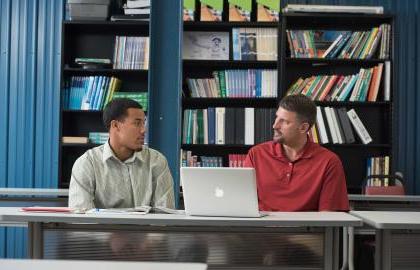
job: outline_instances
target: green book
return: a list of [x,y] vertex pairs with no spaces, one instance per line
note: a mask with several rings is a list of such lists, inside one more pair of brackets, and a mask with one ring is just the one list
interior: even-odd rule
[[218,71],[219,80],[220,86],[220,97],[225,98],[226,96],[226,86],[225,75],[225,71],[221,70],[223,71]]
[[184,0],[183,3],[183,20],[186,21],[194,21],[195,15],[195,0]]
[[200,0],[201,5],[200,10],[201,8],[201,15],[200,20],[203,21],[222,21],[223,9],[223,0]]
[[203,111],[202,109],[198,109],[197,112],[197,127],[198,125],[197,132],[197,144],[204,144],[204,128]]
[[187,120],[188,118],[188,122],[186,136],[186,144],[191,144],[192,142],[193,124],[193,110],[186,110],[183,112],[188,114]]
[[146,92],[114,92],[112,99],[117,98],[128,98],[133,100],[137,102],[142,106],[144,111],[147,111],[148,107],[148,93]]
[[257,21],[272,21],[276,22],[279,21],[279,17],[280,9],[281,5],[280,0],[256,0],[257,4]]
[[251,19],[252,5],[252,0],[228,0],[229,4],[229,21],[250,21]]

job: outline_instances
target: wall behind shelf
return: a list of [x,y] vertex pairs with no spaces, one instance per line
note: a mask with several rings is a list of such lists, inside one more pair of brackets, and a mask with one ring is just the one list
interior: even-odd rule
[[0,68],[0,187],[57,187],[58,143],[59,110],[59,95],[61,40],[61,23],[63,16],[63,1],[33,0],[0,0],[0,25],[1,43]]
[[[57,178],[58,166],[59,96],[61,44],[61,23],[63,16],[64,1],[38,0],[0,0],[0,151],[0,187],[11,187],[56,188],[58,183]],[[26,228],[0,228],[0,257],[19,258],[26,258]]]

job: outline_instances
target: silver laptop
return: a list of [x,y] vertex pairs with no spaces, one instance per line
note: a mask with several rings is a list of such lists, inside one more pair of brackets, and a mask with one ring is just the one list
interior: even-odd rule
[[186,215],[213,216],[244,217],[261,217],[258,208],[258,203],[256,183],[255,170],[252,168],[234,168],[200,167],[181,167],[181,184],[182,182],[185,209]]

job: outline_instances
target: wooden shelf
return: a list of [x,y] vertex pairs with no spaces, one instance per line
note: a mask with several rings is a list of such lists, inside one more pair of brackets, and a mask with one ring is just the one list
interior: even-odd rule
[[90,69],[76,68],[72,68],[68,67],[63,69],[64,73],[68,73],[87,74],[85,73],[94,74],[117,74],[128,73],[143,74],[147,74],[149,70],[135,69],[103,69],[105,68],[97,69]]
[[133,26],[131,25],[140,26],[149,26],[149,22],[147,21],[134,21],[136,20],[130,21],[109,21],[85,20],[77,20],[73,21],[69,20],[66,20],[62,22],[65,25],[70,25],[68,26],[75,25],[84,25],[82,26],[89,25],[109,26]]
[[188,22],[184,22],[184,30],[198,30],[209,29],[214,31],[215,30],[228,30],[232,28],[241,27],[265,28],[275,28],[279,27],[279,23],[277,22],[204,22],[198,21],[200,22],[186,21]]
[[336,144],[329,143],[325,144],[321,144],[322,146],[327,147],[335,147],[339,148],[339,147],[343,148],[347,148],[347,147],[351,148],[353,147],[366,148],[364,147],[373,148],[391,148],[391,145],[389,144],[362,144],[358,143],[350,144]]
[[287,57],[285,60],[286,64],[351,64],[355,65],[368,64],[373,64],[384,63],[385,61],[389,61],[389,59],[351,59],[329,58],[297,58]]
[[101,114],[102,112],[102,110],[73,110],[65,109],[61,112],[66,113],[71,113],[88,114]]
[[278,102],[277,98],[183,98],[182,103],[184,108],[190,108],[211,107],[272,107],[276,107]]
[[246,69],[253,68],[251,69],[262,68],[268,68],[277,69],[277,61],[258,61],[236,60],[183,60],[184,67],[192,67],[197,68],[195,67],[206,68],[239,68]]
[[[182,144],[182,149],[188,150],[199,149],[216,149],[231,148],[244,149],[248,149],[254,146],[255,145],[247,145],[225,144]],[[360,147],[379,148],[391,148],[391,144],[362,144],[358,143],[350,144],[336,144],[328,143],[326,144],[321,144],[322,146],[327,147],[339,147],[343,148],[350,147]]]
[[392,102],[386,101],[367,102],[353,101],[315,101],[316,105],[323,106],[344,107],[342,106],[351,107],[375,107],[390,106]]
[[223,150],[228,148],[232,149],[245,150],[249,149],[255,145],[246,145],[226,144],[182,144],[182,149],[187,150],[197,150],[202,149],[200,150],[213,149],[219,149]]
[[95,147],[100,145],[102,144],[88,143],[62,143],[62,147],[67,147],[84,148],[90,148]]

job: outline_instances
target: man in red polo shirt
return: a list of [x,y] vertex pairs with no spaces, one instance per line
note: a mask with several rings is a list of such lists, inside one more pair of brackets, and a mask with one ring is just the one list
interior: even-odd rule
[[349,207],[345,176],[341,161],[337,155],[323,147],[309,140],[307,133],[316,120],[316,106],[309,98],[303,95],[291,95],[284,98],[280,101],[273,126],[274,134],[273,141],[262,143],[250,149],[245,162],[245,167],[254,167],[256,171],[259,205],[260,211],[348,211]]

